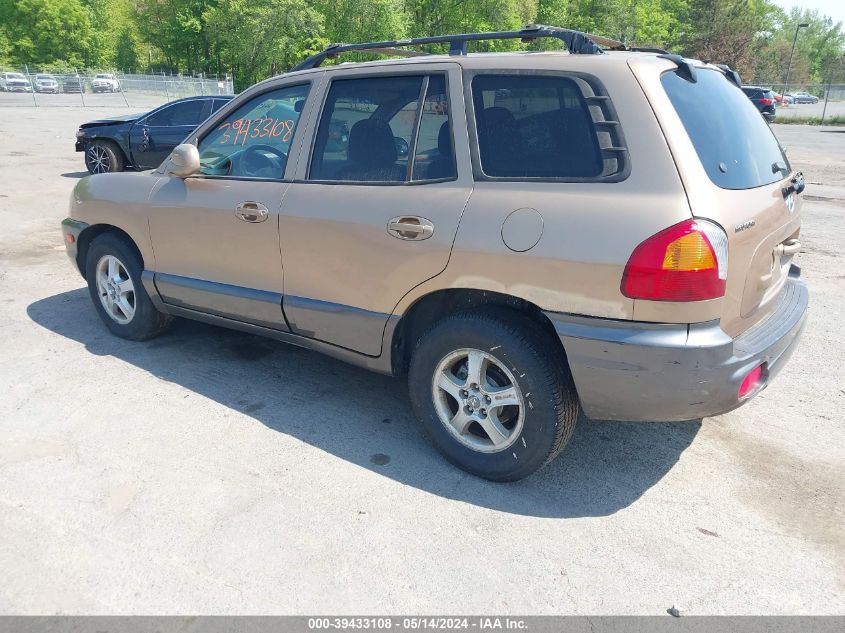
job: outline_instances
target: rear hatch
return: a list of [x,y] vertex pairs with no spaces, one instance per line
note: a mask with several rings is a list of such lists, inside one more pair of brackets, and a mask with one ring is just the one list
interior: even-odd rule
[[693,216],[712,220],[723,228],[728,237],[729,257],[725,298],[720,300],[719,315],[723,329],[732,336],[740,334],[761,320],[774,309],[798,247],[802,202],[799,195],[791,190],[795,176],[783,150],[768,125],[743,91],[714,66],[696,65],[693,81],[678,72],[675,63],[660,61],[661,67],[634,68],[658,116],[685,186]]

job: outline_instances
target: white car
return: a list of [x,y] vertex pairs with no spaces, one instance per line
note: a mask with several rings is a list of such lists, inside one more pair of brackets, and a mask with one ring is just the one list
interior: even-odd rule
[[41,93],[52,93],[57,94],[60,90],[58,81],[54,75],[48,74],[36,74],[34,87],[36,92]]
[[93,92],[116,92],[121,90],[119,80],[112,74],[101,73],[96,75],[92,81]]
[[24,74],[15,72],[5,72],[0,74],[0,90],[11,92],[32,92],[32,87],[31,83]]

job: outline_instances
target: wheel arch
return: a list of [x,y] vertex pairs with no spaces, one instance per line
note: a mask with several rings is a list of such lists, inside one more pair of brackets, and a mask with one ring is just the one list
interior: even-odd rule
[[145,269],[144,257],[134,239],[125,231],[119,227],[108,224],[102,223],[86,227],[79,235],[77,239],[77,247],[76,264],[83,278],[87,278],[86,264],[87,258],[87,254],[91,244],[96,237],[109,232],[119,236],[124,239],[138,257],[141,264],[142,270]]
[[406,374],[414,347],[421,336],[437,321],[452,314],[485,306],[500,306],[528,316],[555,341],[558,351],[565,355],[565,351],[552,323],[539,306],[529,301],[515,296],[488,290],[465,288],[435,290],[416,299],[404,312],[393,330],[390,349],[392,372],[397,376]]

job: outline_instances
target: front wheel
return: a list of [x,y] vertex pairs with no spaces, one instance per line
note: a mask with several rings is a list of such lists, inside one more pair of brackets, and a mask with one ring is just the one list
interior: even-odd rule
[[132,340],[143,340],[154,337],[166,329],[172,318],[157,311],[145,289],[141,279],[142,265],[136,252],[123,236],[107,232],[95,238],[88,249],[85,267],[90,296],[100,317],[111,332],[120,337]]
[[96,174],[109,173],[123,171],[124,167],[123,154],[113,142],[96,140],[92,142],[85,151],[85,161],[86,167],[91,174]]
[[486,308],[450,316],[438,323],[420,339],[412,357],[409,375],[409,387],[413,408],[435,445],[449,461],[472,474],[495,481],[513,481],[529,475],[556,457],[571,437],[578,415],[578,401],[564,355],[558,343],[533,319],[507,308]]

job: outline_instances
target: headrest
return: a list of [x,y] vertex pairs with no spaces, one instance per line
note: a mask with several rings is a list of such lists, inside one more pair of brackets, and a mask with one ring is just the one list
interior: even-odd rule
[[387,167],[393,165],[397,159],[397,151],[393,133],[387,122],[379,119],[364,119],[355,123],[350,131],[348,155],[350,159],[361,166],[372,167]]

